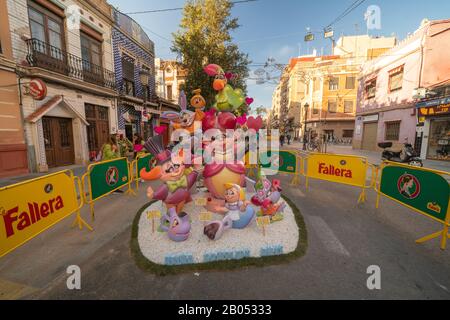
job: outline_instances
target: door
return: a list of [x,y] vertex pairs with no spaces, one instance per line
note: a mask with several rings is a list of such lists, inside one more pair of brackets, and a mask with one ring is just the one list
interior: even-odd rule
[[68,118],[48,117],[43,117],[43,130],[47,163],[49,167],[55,167],[74,164],[74,145],[73,140],[72,119]]
[[109,111],[107,107],[98,106],[89,104],[85,104],[85,109],[86,119],[90,125],[87,128],[88,145],[91,160],[95,158],[101,147],[105,143],[106,143],[109,137]]
[[377,149],[377,137],[378,125],[377,121],[372,123],[364,123],[363,128],[362,150],[367,150],[376,151]]

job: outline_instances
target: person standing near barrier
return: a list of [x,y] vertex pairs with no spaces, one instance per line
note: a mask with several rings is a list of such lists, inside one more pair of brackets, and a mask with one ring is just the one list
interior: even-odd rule
[[119,148],[120,156],[121,157],[128,157],[128,152],[131,152],[133,149],[133,143],[129,141],[127,137],[123,134],[117,134],[116,139],[117,137],[117,144]]
[[284,134],[282,133],[280,136],[280,144],[282,148],[284,146],[285,138]]
[[289,146],[291,143],[291,135],[289,134],[287,134],[287,140]]
[[136,132],[133,136],[133,142],[134,158],[135,160],[138,156],[142,156],[146,154],[146,150],[144,147],[145,142]]

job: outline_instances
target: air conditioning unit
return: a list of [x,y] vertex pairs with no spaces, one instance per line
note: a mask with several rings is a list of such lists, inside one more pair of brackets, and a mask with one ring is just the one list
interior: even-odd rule
[[413,99],[421,99],[426,98],[427,90],[426,88],[418,88],[413,90]]

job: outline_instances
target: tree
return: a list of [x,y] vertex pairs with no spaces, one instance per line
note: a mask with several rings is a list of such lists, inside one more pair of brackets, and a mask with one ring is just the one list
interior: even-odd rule
[[267,114],[267,109],[265,107],[261,106],[257,108],[256,109],[255,111],[258,116],[262,116],[266,114]]
[[246,95],[246,85],[245,80],[248,76],[249,72],[248,66],[250,62],[248,55],[241,52],[236,44],[232,43],[231,32],[239,27],[237,18],[231,18],[231,9],[233,5],[229,0],[188,0],[184,7],[183,14],[179,30],[173,34],[174,39],[171,50],[176,53],[181,57],[183,66],[187,69],[186,81],[183,88],[189,97],[194,89],[200,88],[208,106],[214,105],[216,93],[212,87],[213,79],[206,74],[203,70],[204,66],[211,63],[217,64],[221,66],[225,72],[231,72],[237,77],[229,82],[233,88],[241,88]]

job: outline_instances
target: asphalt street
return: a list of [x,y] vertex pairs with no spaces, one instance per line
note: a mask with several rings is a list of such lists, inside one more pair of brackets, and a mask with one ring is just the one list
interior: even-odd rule
[[[137,267],[130,252],[131,223],[138,209],[146,203],[145,188],[141,188],[137,197],[115,194],[99,201],[96,206],[95,232],[70,228],[71,218],[67,219],[0,260],[0,298],[7,299],[253,299],[450,299],[450,249],[440,251],[438,239],[419,246],[414,241],[423,236],[440,230],[440,225],[387,199],[383,199],[379,210],[375,210],[375,193],[369,190],[367,203],[357,205],[359,189],[322,181],[311,181],[309,190],[305,189],[304,178],[299,187],[289,187],[289,177],[281,176],[284,192],[298,206],[306,222],[309,243],[306,255],[288,264],[269,266],[261,268],[248,268],[227,272],[220,271],[194,272],[170,276],[158,276],[145,272]],[[81,268],[81,290],[68,290],[66,284],[67,277],[66,268],[75,264]],[[369,290],[366,284],[368,277],[367,268],[373,264],[381,268],[381,290]],[[81,214],[90,222],[88,210],[85,206]]]

